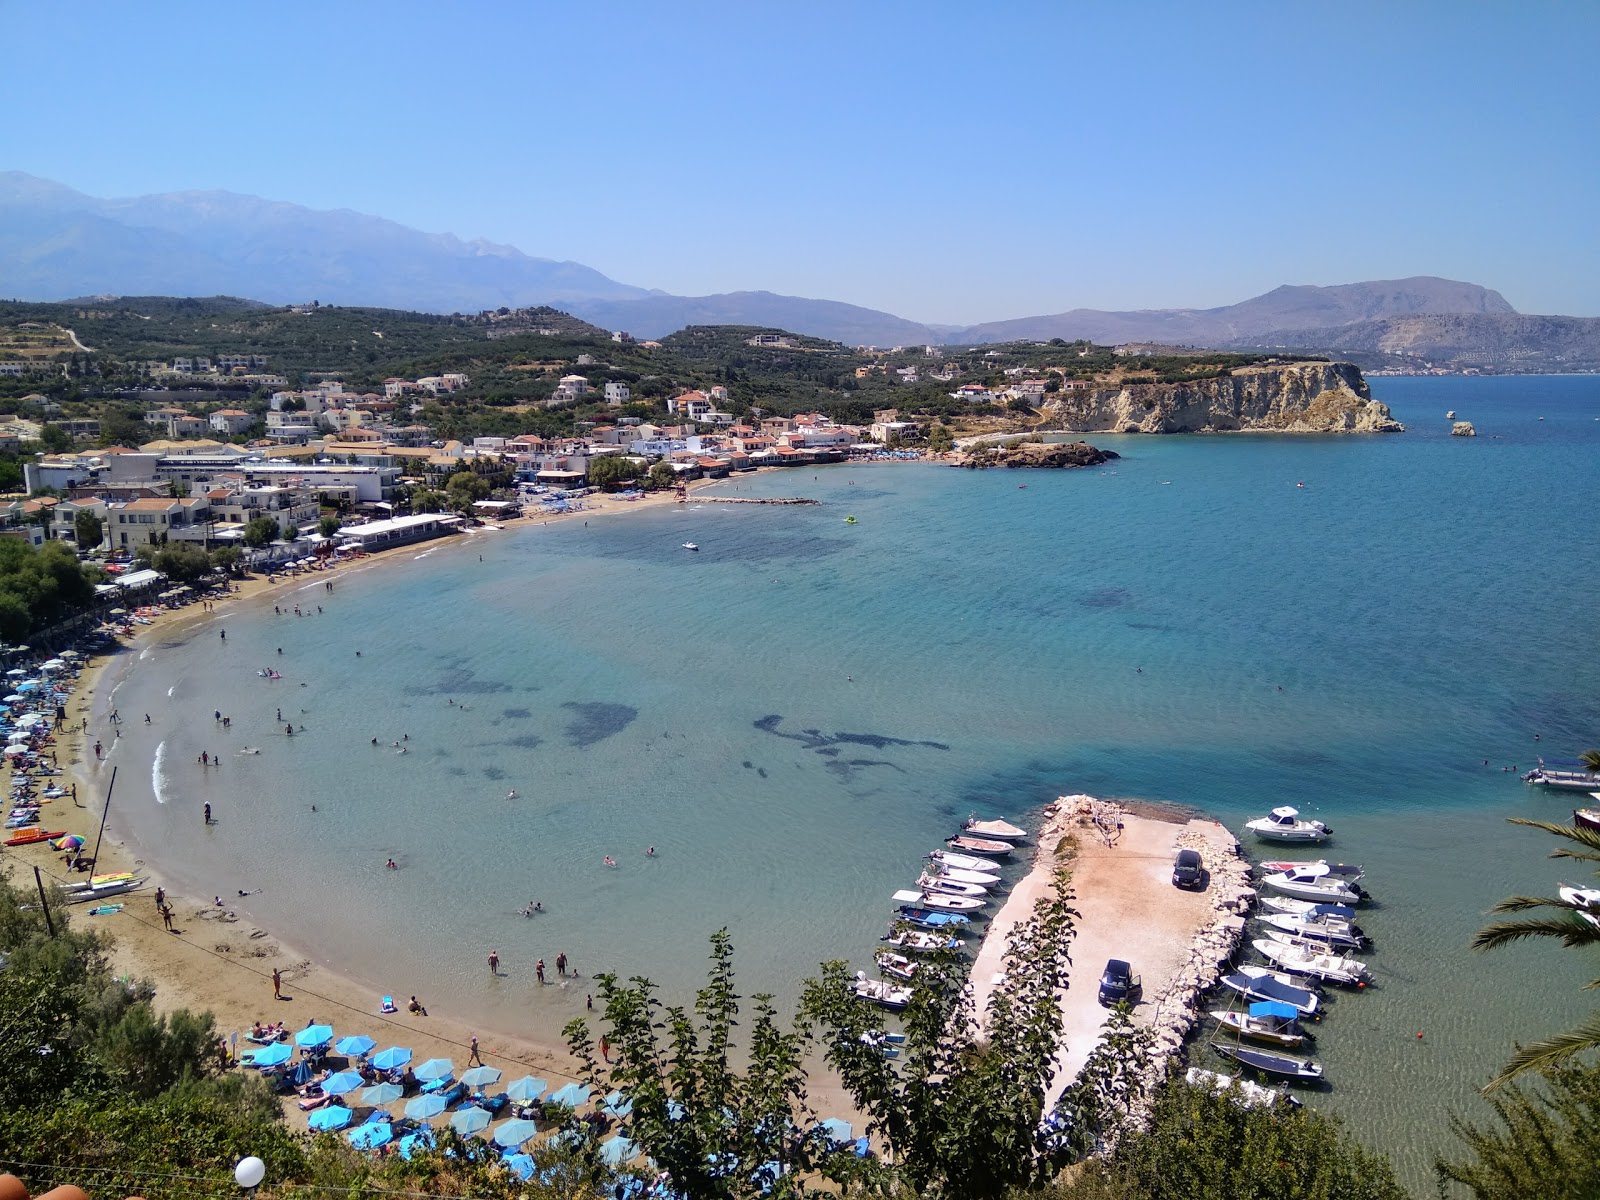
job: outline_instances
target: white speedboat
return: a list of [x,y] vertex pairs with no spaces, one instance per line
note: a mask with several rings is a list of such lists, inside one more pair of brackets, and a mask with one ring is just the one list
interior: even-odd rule
[[910,953],[931,953],[941,951],[962,951],[966,943],[961,939],[943,935],[930,931],[910,929],[897,929],[892,926],[890,932],[882,939],[889,945]]
[[998,886],[1001,882],[997,865],[992,866],[991,870],[987,871],[961,868],[944,867],[939,864],[931,864],[923,873],[956,882],[970,883],[989,888]]
[[1561,900],[1579,910],[1579,916],[1593,926],[1600,929],[1600,889],[1580,888],[1562,884],[1558,889],[1558,895]]
[[1273,809],[1269,815],[1246,823],[1245,828],[1260,838],[1277,841],[1315,843],[1326,840],[1333,832],[1330,827],[1319,821],[1301,819],[1297,810],[1288,806],[1281,806]]
[[979,884],[964,882],[925,872],[918,877],[917,886],[926,892],[935,892],[943,894],[979,898],[988,896],[987,888]]
[[697,551],[701,548],[696,543],[690,542],[681,543],[681,548],[691,551]]
[[1331,863],[1324,859],[1316,860],[1267,860],[1258,864],[1257,868],[1260,873],[1285,873],[1312,868],[1324,868],[1352,883],[1360,881],[1364,876],[1364,868],[1357,864]]
[[885,1008],[897,1011],[903,1009],[909,1004],[911,997],[910,989],[894,985],[883,980],[869,979],[863,972],[858,972],[852,986],[856,997]]
[[1015,847],[1007,841],[962,835],[957,835],[946,839],[947,844],[962,852],[979,855],[1002,857],[1010,855]]
[[1027,837],[1026,831],[1003,820],[979,821],[974,813],[968,818],[963,827],[965,833],[974,837],[987,838],[996,838],[1009,841],[1016,841]]
[[1242,1107],[1251,1108],[1264,1108],[1279,1104],[1298,1107],[1300,1102],[1286,1091],[1267,1087],[1248,1080],[1200,1068],[1189,1068],[1185,1076],[1186,1082],[1193,1086],[1207,1088]]
[[1317,918],[1324,917],[1336,917],[1353,921],[1356,916],[1356,910],[1351,906],[1298,899],[1289,896],[1265,895],[1259,898],[1262,907],[1280,913]]
[[946,850],[934,850],[925,857],[948,868],[963,869],[991,873],[996,872],[1000,866],[987,858],[972,856]]
[[1366,946],[1368,940],[1360,927],[1345,919],[1336,917],[1318,918],[1295,914],[1273,913],[1260,916],[1261,921],[1287,936],[1335,948],[1359,950]]
[[886,975],[908,981],[913,978],[920,964],[904,955],[884,949],[880,949],[873,955],[880,971]]
[[[912,894],[909,902],[916,902],[928,908],[957,912],[973,911],[984,907],[986,900],[982,898],[953,895],[939,892],[921,891]],[[896,900],[905,901],[906,893],[900,892],[895,895]]]
[[1331,982],[1352,985],[1364,983],[1368,976],[1367,965],[1359,960],[1330,953],[1324,949],[1291,939],[1280,941],[1270,935],[1266,938],[1253,940],[1251,944],[1262,955],[1277,966],[1293,974],[1304,975]]
[[1293,871],[1268,875],[1262,881],[1263,885],[1282,894],[1317,902],[1352,905],[1359,903],[1366,894],[1357,883],[1348,880],[1326,864],[1317,864]]

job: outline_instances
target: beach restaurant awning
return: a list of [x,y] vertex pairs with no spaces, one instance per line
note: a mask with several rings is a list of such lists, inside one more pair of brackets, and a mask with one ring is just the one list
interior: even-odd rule
[[142,570],[129,573],[121,577],[117,584],[122,591],[131,591],[138,590],[152,586],[164,581],[166,577],[163,573],[153,570]]

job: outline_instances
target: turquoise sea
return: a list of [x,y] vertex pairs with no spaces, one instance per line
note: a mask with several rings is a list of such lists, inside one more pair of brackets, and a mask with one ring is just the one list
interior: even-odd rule
[[[1055,795],[1072,792],[1173,801],[1232,824],[1287,802],[1334,824],[1337,856],[1368,866],[1376,987],[1334,1000],[1319,1039],[1332,1090],[1314,1099],[1395,1155],[1414,1179],[1443,1147],[1446,1107],[1464,1108],[1513,1040],[1547,1034],[1586,1010],[1577,955],[1536,946],[1475,957],[1467,939],[1499,896],[1547,890],[1561,875],[1542,836],[1504,825],[1508,814],[1566,815],[1572,803],[1517,781],[1540,749],[1568,755],[1600,738],[1594,509],[1600,476],[1600,377],[1373,380],[1410,432],[1392,437],[1093,437],[1124,457],[1102,470],[972,473],[925,465],[846,466],[734,480],[725,494],[815,496],[819,507],[690,506],[477,535],[340,577],[209,618],[141,655],[114,692],[124,718],[114,819],[167,874],[202,895],[248,889],[249,918],[385,990],[511,1029],[550,1036],[583,1006],[583,985],[537,987],[532,964],[565,950],[578,970],[646,974],[679,999],[702,977],[706,935],[731,927],[743,989],[794,997],[798,980],[829,956],[866,964],[897,887],[968,811],[1020,820]],[[1478,439],[1449,438],[1448,408],[1477,423]],[[506,974],[491,980],[483,960],[493,948]]]

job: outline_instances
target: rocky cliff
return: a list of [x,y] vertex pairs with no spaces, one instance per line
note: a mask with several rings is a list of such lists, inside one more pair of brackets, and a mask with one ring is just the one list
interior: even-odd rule
[[1229,376],[1168,384],[1135,384],[1097,387],[1061,393],[1048,399],[1042,410],[1053,426],[1071,430],[1129,433],[1165,433],[1243,431],[1325,433],[1332,432],[1402,432],[1404,427],[1392,419],[1388,406],[1373,400],[1358,368],[1348,363],[1305,362],[1237,368]]
[[1097,465],[1119,458],[1117,452],[1102,450],[1083,442],[1063,443],[1016,442],[1008,444],[976,446],[954,457],[951,464],[971,468],[1002,467],[1013,468],[1073,468]]

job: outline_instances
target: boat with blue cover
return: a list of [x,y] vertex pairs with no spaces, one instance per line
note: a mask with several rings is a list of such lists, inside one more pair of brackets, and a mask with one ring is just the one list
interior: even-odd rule
[[960,914],[940,912],[914,905],[901,905],[898,910],[905,921],[925,929],[936,930],[957,928],[966,926],[971,923],[969,918]]
[[1301,1046],[1309,1039],[1298,1023],[1299,1011],[1294,1006],[1278,1001],[1257,1001],[1251,1003],[1245,1012],[1234,1010],[1213,1010],[1209,1014],[1225,1030],[1242,1039],[1262,1042],[1282,1048],[1291,1049]]
[[1295,1008],[1301,1016],[1315,1016],[1320,1006],[1320,998],[1316,991],[1296,983],[1287,975],[1254,965],[1243,965],[1231,973],[1223,976],[1220,981],[1223,985],[1252,1001],[1277,1001]]

